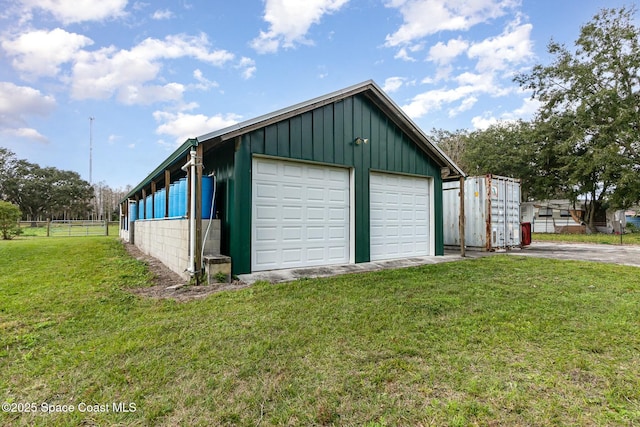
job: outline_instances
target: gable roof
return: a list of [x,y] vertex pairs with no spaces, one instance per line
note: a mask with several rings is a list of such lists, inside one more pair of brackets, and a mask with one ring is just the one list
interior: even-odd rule
[[426,152],[439,161],[441,167],[448,167],[453,175],[460,175],[465,176],[464,172],[433,142],[429,138],[379,86],[372,79],[364,82],[279,110],[201,136],[197,138],[198,143],[211,142],[214,146],[224,141],[283,120],[341,100],[357,94],[362,94],[385,113],[396,125],[411,137]]
[[467,176],[404,112],[373,80],[369,80],[301,103],[300,103],[218,130],[187,140],[139,184],[128,193],[125,200],[131,197],[148,185],[153,180],[160,176],[166,169],[183,159],[192,147],[206,143],[212,148],[228,140],[252,131],[323,106],[328,105],[346,98],[359,94],[364,96],[381,110],[424,151],[437,161],[440,167],[449,169],[451,176]]

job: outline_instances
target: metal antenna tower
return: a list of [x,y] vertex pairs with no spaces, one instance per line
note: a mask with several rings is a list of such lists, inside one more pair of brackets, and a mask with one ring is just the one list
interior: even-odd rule
[[96,118],[92,116],[89,117],[90,125],[90,146],[89,167],[89,183],[92,184],[92,144],[93,134],[92,130],[93,126],[93,122]]

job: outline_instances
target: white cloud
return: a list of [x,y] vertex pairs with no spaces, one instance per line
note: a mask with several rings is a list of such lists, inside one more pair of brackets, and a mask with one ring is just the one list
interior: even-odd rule
[[[448,111],[450,115],[455,115],[470,108],[476,103],[478,95],[487,94],[494,96],[502,96],[510,93],[511,89],[502,89],[496,84],[494,75],[491,73],[475,73],[465,72],[452,79],[458,86],[454,88],[448,88],[444,87],[427,91],[419,94],[413,98],[410,103],[402,107],[409,116],[413,118],[418,118],[424,116],[430,112],[440,110],[446,105],[460,102],[461,104]],[[427,83],[433,83],[436,81],[428,78]]]
[[395,33],[386,36],[386,46],[393,47],[406,45],[429,35],[442,31],[468,30],[475,25],[501,16],[517,4],[518,0],[484,0],[462,1],[438,0],[388,0],[386,6],[399,9],[404,22]]
[[432,90],[416,95],[409,104],[403,106],[402,108],[411,118],[418,118],[423,116],[432,111],[440,110],[443,104],[453,103],[471,96],[478,91],[474,86],[460,86],[453,89],[444,88]]
[[445,65],[451,63],[453,59],[460,55],[468,49],[470,43],[460,38],[449,40],[446,44],[439,42],[430,48],[429,53],[428,60],[435,62],[440,65]]
[[56,103],[54,98],[48,95],[44,95],[38,90],[24,86],[18,86],[9,82],[0,82],[0,130],[3,134],[21,138],[31,139],[39,141],[47,141],[37,130],[28,127],[27,117],[36,115],[41,116],[47,116],[55,107]]
[[42,94],[39,90],[24,86],[18,86],[9,82],[0,82],[0,121],[7,117],[21,117],[25,115],[47,115],[55,108],[55,99],[50,96]]
[[11,40],[2,41],[2,47],[9,57],[13,57],[12,65],[17,70],[31,76],[56,76],[60,71],[61,65],[72,60],[83,47],[94,44],[92,40],[82,35],[68,32],[59,28],[50,31],[40,30],[24,33]]
[[479,43],[475,43],[469,48],[468,53],[469,58],[477,58],[477,62],[476,69],[481,72],[489,70],[494,71],[506,69],[511,64],[517,64],[533,57],[532,44],[530,37],[532,26],[531,24],[526,24],[520,25],[517,21],[510,24],[501,35],[489,38]]
[[47,138],[36,130],[31,128],[12,128],[4,129],[0,128],[0,134],[6,135],[11,137],[15,137],[23,139],[27,139],[39,142],[48,142]]
[[145,84],[157,79],[162,67],[162,60],[191,57],[215,66],[221,66],[235,58],[233,54],[225,50],[209,50],[209,43],[206,35],[202,34],[197,38],[184,35],[176,35],[168,36],[163,40],[148,38],[130,50],[118,50],[114,47],[103,48],[93,52],[82,51],[78,53],[73,69],[71,81],[71,94],[74,99],[107,99],[117,93],[118,99],[126,103],[149,103],[142,98],[147,95],[153,98],[152,102],[166,100],[176,100],[185,87],[176,83],[171,83],[161,86]]
[[174,137],[177,145],[183,143],[186,139],[196,137],[236,124],[241,118],[241,116],[231,113],[223,115],[219,114],[209,117],[202,114],[187,114],[183,112],[177,112],[157,111],[152,114],[157,122],[163,123],[156,128],[156,133],[160,135],[168,135]]
[[126,105],[149,105],[157,102],[176,101],[181,101],[185,88],[182,84],[176,83],[170,83],[162,86],[156,85],[130,85],[119,89],[118,94],[118,101]]
[[398,59],[409,62],[414,62],[417,60],[411,56],[407,51],[408,49],[403,47],[398,51],[394,57],[396,59]]
[[476,103],[478,100],[478,98],[474,96],[470,96],[470,97],[463,99],[459,106],[456,107],[449,110],[449,118],[454,117],[458,115],[459,113],[470,110]]
[[491,112],[486,112],[482,115],[473,117],[471,121],[473,126],[477,129],[485,129],[492,125],[504,123],[514,122],[518,120],[527,120],[533,116],[538,111],[540,104],[538,100],[529,98],[524,98],[521,106],[512,111],[502,113],[498,118]]
[[319,23],[324,15],[334,13],[347,4],[349,0],[307,0],[303,2],[298,0],[266,0],[265,9],[263,18],[270,26],[269,31],[260,31],[259,35],[251,42],[251,46],[259,53],[276,53],[280,47],[289,48],[294,47],[296,43],[307,44],[311,42],[306,39],[306,35],[312,25]]
[[205,77],[200,69],[196,69],[193,73],[194,78],[200,83],[192,86],[193,88],[206,91],[212,88],[220,86],[217,82],[209,80]]
[[174,16],[173,12],[167,9],[163,10],[157,10],[153,13],[152,18],[152,19],[157,20],[167,20],[173,18]]
[[77,23],[87,21],[100,21],[111,18],[116,18],[124,16],[127,0],[102,0],[98,1],[92,0],[21,0],[27,14],[36,8],[50,13],[59,21],[65,24]]
[[491,112],[483,114],[482,116],[477,116],[473,117],[471,121],[474,128],[480,130],[484,130],[488,128],[492,125],[496,124],[500,121],[498,119],[491,115]]
[[382,88],[385,92],[390,93],[392,93],[398,90],[402,87],[406,80],[406,78],[400,77],[391,77],[386,79],[384,84]]
[[539,100],[528,97],[528,98],[523,99],[523,103],[521,107],[513,111],[512,116],[516,119],[521,119],[526,120],[535,115],[540,108],[541,104]]
[[246,57],[242,57],[240,61],[236,67],[237,68],[242,70],[241,74],[243,79],[247,80],[251,78],[256,74],[257,68],[253,59]]

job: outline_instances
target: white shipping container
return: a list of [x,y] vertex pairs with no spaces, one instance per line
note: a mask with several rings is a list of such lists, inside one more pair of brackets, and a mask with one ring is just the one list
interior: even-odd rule
[[[503,249],[521,246],[520,215],[520,181],[512,178],[492,175],[485,176],[467,177],[464,184],[465,236],[465,247],[472,250],[492,251],[498,249]],[[460,181],[443,182],[444,246],[460,246],[459,218],[460,212]]]

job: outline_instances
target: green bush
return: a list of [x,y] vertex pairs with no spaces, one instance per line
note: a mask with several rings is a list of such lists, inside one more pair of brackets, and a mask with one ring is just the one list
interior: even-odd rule
[[16,206],[8,202],[0,201],[0,230],[3,240],[10,240],[15,236],[20,234],[21,230],[18,223],[22,215],[20,209]]

